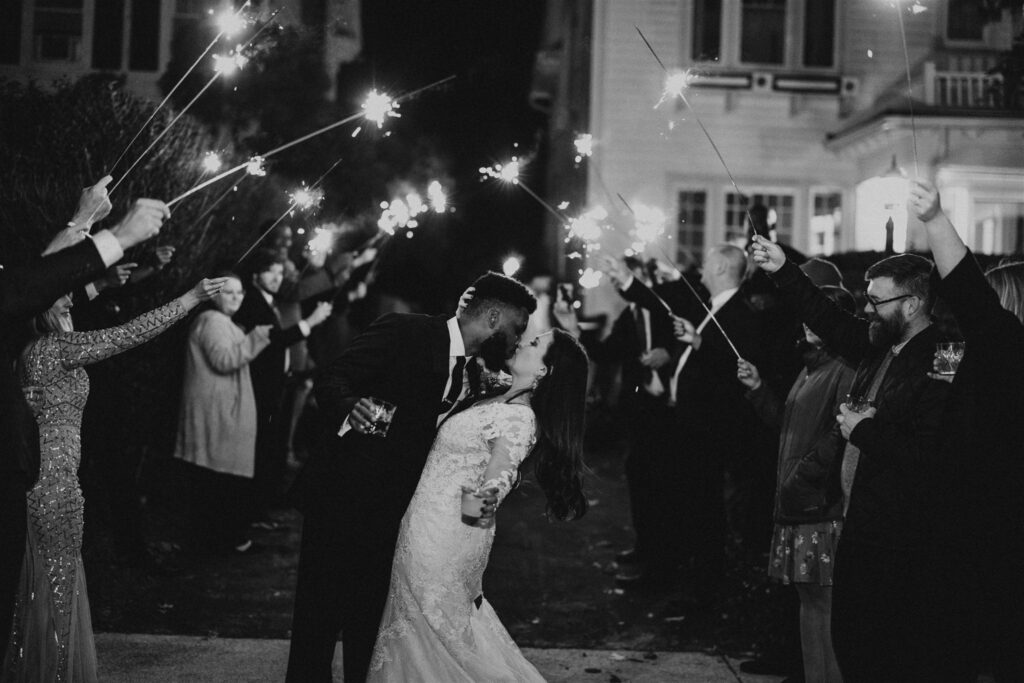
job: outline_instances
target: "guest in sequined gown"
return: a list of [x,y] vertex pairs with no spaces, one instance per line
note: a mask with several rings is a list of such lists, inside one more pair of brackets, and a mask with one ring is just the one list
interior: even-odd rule
[[81,553],[84,503],[77,477],[80,454],[80,424],[90,385],[84,366],[110,357],[153,339],[187,314],[193,307],[217,294],[224,281],[206,279],[180,297],[119,327],[76,333],[71,325],[71,296],[63,296],[34,324],[40,335],[29,344],[21,356],[20,380],[40,431],[40,475],[27,497],[28,537],[11,637],[0,678],[4,682],[92,682],[97,680],[96,659]]

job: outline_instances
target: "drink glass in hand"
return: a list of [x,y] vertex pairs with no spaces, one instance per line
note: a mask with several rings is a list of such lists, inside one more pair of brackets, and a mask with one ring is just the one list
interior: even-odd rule
[[937,369],[939,374],[944,375],[955,375],[963,356],[965,348],[964,342],[941,342],[936,344],[936,349]]
[[850,411],[858,413],[865,413],[870,408],[874,407],[874,402],[861,395],[847,394],[845,404]]
[[372,420],[365,433],[372,436],[386,437],[388,431],[397,407],[392,403],[372,397],[366,397],[371,404]]
[[475,489],[464,486],[462,488],[461,511],[461,519],[463,523],[469,526],[481,526],[482,510],[484,502],[483,497],[479,489]]

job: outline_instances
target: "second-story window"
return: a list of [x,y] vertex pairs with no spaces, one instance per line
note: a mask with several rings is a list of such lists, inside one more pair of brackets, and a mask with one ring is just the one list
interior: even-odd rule
[[985,22],[982,10],[977,0],[948,0],[946,28],[946,38],[950,41],[959,41],[980,42],[984,39],[983,31]]
[[39,61],[78,61],[80,58],[83,28],[83,0],[36,0],[33,18],[33,57]]
[[740,61],[746,63],[781,65],[785,63],[786,43],[786,24],[787,4],[786,0],[742,0]]
[[836,49],[836,0],[745,0],[726,2],[719,0],[693,0],[692,30],[690,38],[691,57],[694,62],[709,62],[736,67],[770,67],[792,69],[833,69],[837,66]]

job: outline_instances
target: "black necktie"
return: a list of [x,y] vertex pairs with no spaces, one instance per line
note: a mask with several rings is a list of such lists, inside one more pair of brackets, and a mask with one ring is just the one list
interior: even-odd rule
[[452,370],[451,383],[451,387],[441,403],[439,414],[444,414],[451,410],[461,393],[463,386],[463,378],[467,360],[466,356],[459,356],[456,360],[455,364]]

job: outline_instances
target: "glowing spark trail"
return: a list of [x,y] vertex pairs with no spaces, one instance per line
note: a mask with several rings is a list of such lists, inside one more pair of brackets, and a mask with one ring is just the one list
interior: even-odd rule
[[396,110],[401,106],[392,98],[386,94],[380,93],[375,89],[372,89],[362,105],[363,115],[367,120],[377,124],[378,129],[382,128],[384,123],[385,119],[390,117],[397,118],[401,116]]
[[[227,35],[231,37],[235,31],[229,33],[227,28],[239,28],[239,22],[237,18],[242,16],[242,12],[248,8],[251,3],[247,0],[235,13],[226,12],[225,14],[230,14],[230,18],[225,18],[223,14],[217,21],[221,29],[215,37],[179,79],[142,125],[114,162],[110,168],[111,172],[118,165],[138,138],[185,80],[200,63],[203,59],[223,36]],[[244,17],[240,22],[245,22]],[[246,24],[242,23],[241,28]]]
[[265,163],[267,159],[263,156],[258,155],[250,158],[244,165],[247,174],[256,177],[262,177],[266,175]]
[[[300,144],[345,124],[363,117],[364,113],[357,113],[334,122],[312,132],[290,141],[262,154],[262,158],[269,158],[292,147]],[[168,202],[167,206],[172,206],[180,201],[227,176],[246,168],[246,164],[241,164],[193,187]],[[421,93],[444,84],[454,79],[454,75],[444,78],[422,87],[408,92],[395,99],[396,103],[411,98]]]
[[202,161],[202,165],[205,171],[212,173],[215,173],[223,167],[223,162],[218,154],[215,152],[210,151],[205,154]]

